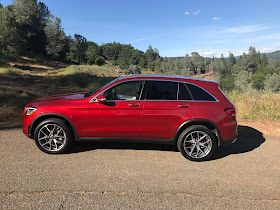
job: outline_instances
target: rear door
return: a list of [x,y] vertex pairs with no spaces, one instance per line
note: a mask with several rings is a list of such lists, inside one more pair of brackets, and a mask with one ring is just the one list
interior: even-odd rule
[[196,104],[193,100],[185,84],[181,82],[171,81],[167,81],[155,80],[148,82],[148,87],[146,97],[146,101],[144,105],[142,117],[141,130],[141,138],[154,139],[172,139],[180,125],[186,121],[192,119],[194,113],[196,108]]

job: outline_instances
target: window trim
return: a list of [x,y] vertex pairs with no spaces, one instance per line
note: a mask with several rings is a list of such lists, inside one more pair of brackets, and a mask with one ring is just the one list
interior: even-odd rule
[[[135,79],[127,80],[120,82],[119,82],[114,85],[109,88],[111,88],[115,86],[126,82],[137,81],[143,81],[144,84],[142,88],[140,98],[142,97],[142,94],[145,94],[144,98],[140,100],[108,100],[108,102],[117,101],[169,101],[180,101],[199,102],[219,102],[219,100],[214,96],[206,90],[198,85],[197,85],[193,83],[182,81],[178,81],[167,78],[168,79]],[[190,96],[191,96],[192,100],[178,100],[178,94],[177,96],[177,100],[160,100],[150,99],[146,99],[147,95],[148,92],[150,88],[149,86],[150,83],[152,81],[162,81],[177,82],[179,86],[179,83],[183,83],[189,92]],[[188,84],[193,85],[201,89],[207,93],[215,99],[215,101],[199,100],[194,100],[194,98],[192,94],[187,85]],[[105,92],[105,91],[109,89],[105,87],[106,89],[97,95],[92,98],[89,102],[89,103],[93,102],[97,102],[96,99],[96,97]],[[143,93],[144,89],[146,85],[149,85],[146,89],[146,93]],[[117,78],[116,81],[118,81]],[[179,88],[178,89],[179,91]]]
[[[198,85],[197,85],[193,83],[185,82],[185,85],[189,91],[189,94],[190,92],[192,99],[193,97],[193,101],[198,102],[219,102],[219,100],[214,96],[206,90]],[[195,100],[192,93],[191,92],[186,84],[194,85],[195,86],[201,89],[207,93],[214,98],[215,101],[201,100]]]
[[89,103],[93,102],[97,102],[96,97],[102,94],[104,94],[105,91],[109,90],[109,89],[121,84],[128,82],[141,81],[142,81],[143,86],[142,87],[141,92],[139,96],[139,100],[106,100],[107,102],[120,101],[124,102],[125,101],[144,101],[145,99],[146,98],[142,99],[141,99],[145,85],[146,81],[142,79],[136,79],[138,80],[134,79],[136,80],[128,80],[121,82],[117,83],[106,89],[97,95],[92,98],[89,102]]
[[[147,91],[146,97],[145,96],[145,101],[178,101],[178,86],[179,82],[178,84],[179,81],[169,80],[161,80],[153,79],[149,79],[149,85]],[[177,83],[177,89],[176,100],[171,100],[155,99],[147,99],[147,97],[146,99],[148,93],[151,94],[151,90],[152,84],[153,81],[168,82],[173,82]]]

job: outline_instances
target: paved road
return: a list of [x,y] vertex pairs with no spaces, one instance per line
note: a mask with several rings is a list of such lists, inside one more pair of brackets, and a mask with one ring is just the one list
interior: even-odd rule
[[48,155],[38,150],[34,142],[23,135],[20,129],[14,129],[0,130],[0,151],[1,157],[0,170],[0,209],[60,209],[95,208],[148,209],[152,208],[171,209],[267,209],[280,209],[280,137],[264,136],[259,132],[251,128],[243,126],[239,128],[240,137],[237,143],[217,152],[216,156],[210,161],[197,163],[184,159],[174,146],[130,143],[78,143],[71,153],[62,155]]

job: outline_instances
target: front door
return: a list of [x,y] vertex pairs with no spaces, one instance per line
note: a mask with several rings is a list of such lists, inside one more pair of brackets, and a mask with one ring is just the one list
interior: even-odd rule
[[140,138],[140,134],[141,116],[144,102],[141,98],[142,90],[144,86],[144,81],[126,81],[109,88],[102,94],[106,97],[106,102],[102,103],[95,101],[88,104],[86,121],[87,119],[87,137],[106,138]]

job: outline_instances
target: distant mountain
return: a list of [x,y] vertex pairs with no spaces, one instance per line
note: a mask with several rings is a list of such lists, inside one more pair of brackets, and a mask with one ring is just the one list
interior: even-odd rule
[[[280,61],[280,50],[275,51],[270,53],[265,53],[268,59],[273,58],[278,61]],[[178,59],[179,60],[185,58],[182,56],[178,57],[168,57],[169,59],[174,60]],[[239,57],[239,56],[235,56],[237,60]],[[205,57],[205,58],[209,59],[210,58]],[[226,59],[228,58],[226,57],[225,57]],[[263,54],[262,52],[261,54]]]
[[269,59],[270,58],[274,58],[276,60],[280,61],[280,50],[277,50],[277,51],[269,53],[266,53],[267,58]]

